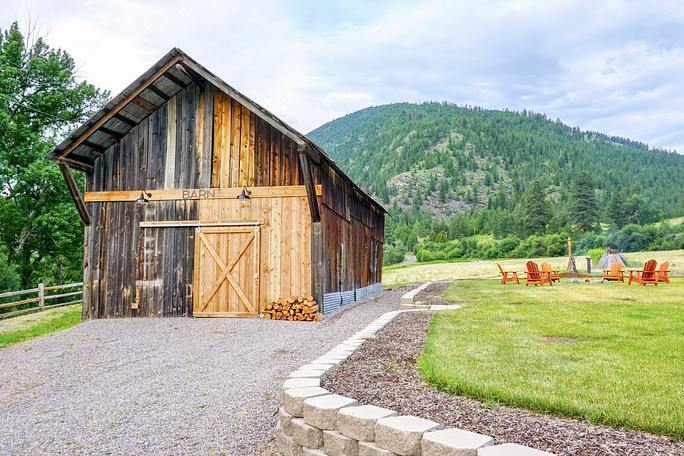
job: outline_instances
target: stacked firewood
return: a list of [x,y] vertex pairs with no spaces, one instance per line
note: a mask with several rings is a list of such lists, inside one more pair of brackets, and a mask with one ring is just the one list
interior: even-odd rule
[[265,319],[297,321],[320,321],[319,306],[312,296],[289,296],[291,297],[277,299],[276,301],[266,304],[263,313]]

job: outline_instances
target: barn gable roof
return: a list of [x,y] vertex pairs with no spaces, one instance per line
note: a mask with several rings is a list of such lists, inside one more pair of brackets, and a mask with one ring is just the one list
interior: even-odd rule
[[236,90],[194,60],[178,48],[173,48],[155,64],[52,150],[46,158],[58,162],[65,163],[77,169],[88,171],[92,169],[94,160],[125,135],[135,126],[159,108],[193,81],[200,83],[209,82],[232,97],[297,144],[304,147],[315,159],[325,161],[362,196],[383,212],[388,212],[349,178],[325,152],[322,148],[261,106]]

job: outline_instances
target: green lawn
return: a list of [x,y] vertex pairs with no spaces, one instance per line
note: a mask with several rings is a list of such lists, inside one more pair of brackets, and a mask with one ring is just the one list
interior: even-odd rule
[[508,285],[504,286],[493,280],[473,280],[453,282],[444,294],[448,300],[465,303],[460,310],[436,313],[431,324],[425,348],[419,360],[419,367],[428,380],[440,389],[489,402],[495,402],[563,415],[584,418],[591,422],[632,428],[684,439],[684,279],[674,279],[672,284],[646,288],[621,284],[581,284],[563,283],[559,286],[540,288]]
[[81,322],[81,312],[82,306],[78,304],[48,310],[41,312],[0,320],[0,349],[16,343],[46,334],[69,328]]

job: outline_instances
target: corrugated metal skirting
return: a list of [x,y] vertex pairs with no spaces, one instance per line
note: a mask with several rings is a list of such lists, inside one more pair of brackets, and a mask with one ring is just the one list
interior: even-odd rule
[[341,295],[341,305],[343,306],[354,302],[355,300],[355,295],[354,291],[344,291],[340,293]]
[[332,312],[339,309],[341,305],[342,298],[341,297],[341,293],[337,292],[332,293],[323,294],[323,308],[322,313],[325,314]]
[[381,283],[377,283],[369,286],[347,291],[329,293],[323,295],[323,308],[322,313],[327,314],[337,310],[341,307],[381,292],[383,288]]

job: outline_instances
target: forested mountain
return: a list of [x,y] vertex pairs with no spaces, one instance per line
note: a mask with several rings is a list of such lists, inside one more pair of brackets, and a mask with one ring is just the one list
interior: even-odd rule
[[684,157],[675,153],[649,149],[646,144],[572,128],[539,114],[466,108],[444,103],[407,104],[402,103],[364,109],[330,122],[311,132],[308,136],[324,148],[350,176],[373,195],[389,206],[396,201],[400,207],[419,206],[439,214],[451,215],[474,206],[495,208],[514,206],[527,186],[534,180],[541,180],[554,200],[564,200],[574,178],[581,171],[588,171],[593,178],[601,201],[616,192],[623,195],[640,194],[666,215],[678,215],[684,212]]
[[[332,121],[309,133],[309,137],[324,148],[351,177],[386,206],[395,215],[389,222],[389,238],[400,228],[417,224],[442,226],[446,239],[460,238],[467,233],[491,234],[500,238],[510,235],[524,238],[532,234],[586,231],[603,223],[619,227],[632,223],[641,224],[684,213],[684,156],[671,151],[653,149],[643,143],[573,128],[538,113],[490,110],[435,102],[416,104],[402,103],[367,108]],[[581,206],[586,197],[589,207]]]

